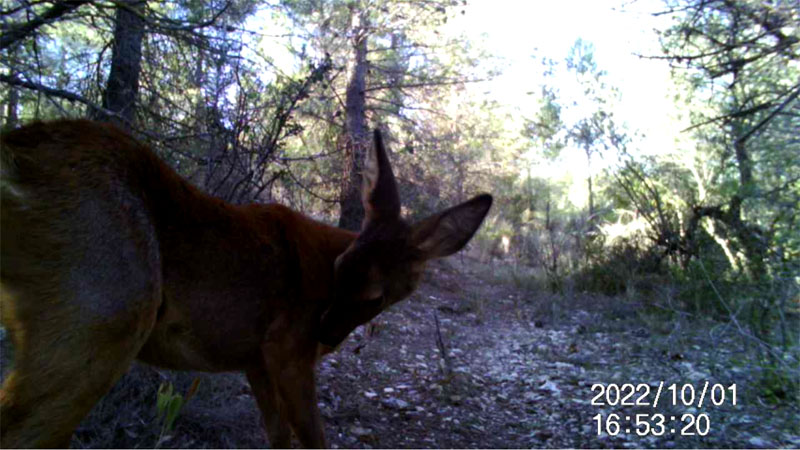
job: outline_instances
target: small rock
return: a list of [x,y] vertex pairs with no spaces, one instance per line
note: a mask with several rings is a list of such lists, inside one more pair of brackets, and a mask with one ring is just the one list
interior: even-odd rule
[[541,399],[541,396],[538,395],[532,392],[525,392],[523,396],[524,400],[528,402],[534,402]]
[[382,405],[390,409],[400,410],[404,410],[409,408],[409,403],[401,399],[393,397],[388,397],[390,398],[383,399],[381,402]]
[[540,430],[533,433],[533,437],[541,441],[546,441],[550,439],[553,435],[553,433],[547,430]]
[[556,384],[551,381],[547,380],[543,385],[539,386],[539,390],[546,391],[550,392],[554,394],[560,394],[561,390],[556,386]]
[[374,392],[370,391],[365,391],[364,394],[367,398],[374,398],[378,395]]
[[774,446],[764,439],[759,437],[753,437],[748,440],[749,445],[753,447],[754,448],[770,448]]
[[372,430],[358,426],[353,425],[350,429],[351,433],[359,438],[363,438],[364,437],[369,436],[372,434]]
[[644,338],[648,338],[650,337],[650,333],[644,328],[640,328],[638,329],[633,331],[632,333],[635,337]]

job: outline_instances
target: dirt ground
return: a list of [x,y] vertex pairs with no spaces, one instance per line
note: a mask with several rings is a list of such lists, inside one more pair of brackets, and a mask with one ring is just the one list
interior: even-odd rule
[[[337,353],[327,356],[318,369],[319,404],[332,448],[464,448],[659,447],[668,448],[707,447],[800,447],[800,398],[774,402],[763,399],[757,372],[747,361],[748,350],[731,326],[679,315],[666,320],[633,301],[582,293],[550,294],[504,280],[494,274],[495,269],[464,258],[454,258],[435,264],[417,294],[383,314],[370,326],[358,329]],[[100,403],[74,434],[72,447],[131,447],[236,448],[269,446],[249,387],[242,375],[177,374],[138,365]],[[174,426],[159,442],[160,424],[155,412],[158,384],[169,381],[182,394],[196,377],[201,378],[198,394],[186,404]],[[637,394],[626,401],[647,403],[635,406],[614,405],[613,387],[603,405],[593,404],[598,387],[635,385]],[[645,436],[636,435],[635,415],[646,419],[662,413],[666,419],[663,435],[657,437],[655,425]],[[690,393],[684,385],[693,385],[696,395],[690,406],[674,404],[668,387],[674,384]],[[707,400],[701,407],[697,401],[706,382],[717,387],[718,407]],[[614,429],[612,413],[621,416],[618,435],[598,434],[598,420]],[[664,390],[658,407],[651,406],[662,381]],[[732,405],[732,384],[736,385],[737,404]],[[723,402],[719,396],[723,386],[728,394]]]

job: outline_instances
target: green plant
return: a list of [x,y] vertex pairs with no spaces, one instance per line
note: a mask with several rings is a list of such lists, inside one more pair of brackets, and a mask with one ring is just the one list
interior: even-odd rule
[[195,394],[199,386],[200,378],[195,378],[185,396],[175,393],[172,383],[166,383],[162,382],[158,389],[156,407],[157,405],[157,421],[161,422],[159,437],[154,447],[158,447],[167,438],[167,433],[173,430],[174,423],[183,407]]
[[654,248],[643,245],[640,239],[622,238],[609,245],[604,245],[600,239],[586,242],[586,250],[588,264],[579,271],[574,277],[576,286],[579,290],[602,293],[610,296],[629,293],[647,288],[652,282],[652,277],[664,274],[664,269],[661,257]]
[[769,403],[777,404],[797,399],[800,394],[800,384],[797,377],[797,370],[778,363],[772,359],[761,361],[762,374],[760,378],[760,395]]

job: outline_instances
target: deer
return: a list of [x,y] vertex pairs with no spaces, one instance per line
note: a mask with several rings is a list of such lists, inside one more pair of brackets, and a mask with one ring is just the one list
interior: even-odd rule
[[233,205],[208,195],[184,180],[148,147],[113,125],[81,120],[35,122],[0,136],[0,317],[14,348],[14,365],[0,392],[0,442],[3,447],[67,447],[76,426],[136,360],[167,369],[212,372],[244,371],[254,395],[272,448],[290,448],[293,432],[303,447],[324,448],[326,444],[315,388],[315,368],[320,358],[336,349],[354,329],[410,295],[419,284],[427,262],[460,251],[475,234],[492,206],[492,196],[485,193],[412,224],[402,218],[397,185],[381,134],[377,129],[364,161],[362,195],[365,217],[358,233],[336,228],[279,204]]

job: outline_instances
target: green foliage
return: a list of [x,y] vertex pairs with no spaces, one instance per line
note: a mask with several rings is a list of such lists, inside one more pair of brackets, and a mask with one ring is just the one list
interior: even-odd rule
[[587,242],[586,249],[588,264],[575,275],[575,285],[577,289],[587,291],[598,292],[611,296],[623,294],[631,295],[635,293],[640,298],[646,299],[651,297],[654,285],[660,280],[665,279],[666,271],[663,257],[655,248],[648,246],[642,236],[634,236],[617,239],[610,245],[605,245],[604,240],[600,237]]
[[543,86],[541,89],[541,94],[539,102],[539,109],[531,120],[526,121],[522,134],[526,138],[531,139],[547,158],[554,159],[558,156],[565,145],[563,135],[565,126],[561,118],[562,108],[558,101],[557,94],[552,87]]
[[[795,25],[800,11],[796,2],[780,1],[769,4],[751,1],[716,3],[681,1],[670,4],[682,10],[675,25],[661,34],[665,53],[681,71],[676,71],[676,79],[684,80],[686,105],[694,114],[692,131],[697,142],[695,157],[684,161],[696,184],[690,205],[687,224],[700,224],[726,254],[729,267],[711,267],[706,281],[724,292],[730,283],[732,294],[729,300],[722,291],[716,297],[733,303],[731,311],[746,311],[750,326],[762,339],[769,340],[770,319],[783,302],[772,287],[782,283],[783,255],[797,253],[796,239],[787,237],[788,227],[796,229],[798,196],[797,189],[800,148],[794,135],[798,125],[796,114],[786,113],[796,107],[800,86],[800,67],[794,64],[800,51],[800,35]],[[690,268],[686,275],[702,281]],[[696,251],[693,257],[705,263]],[[738,302],[744,302],[741,309],[736,308]]]
[[158,447],[165,439],[168,433],[173,430],[174,424],[180,413],[183,407],[196,393],[200,382],[200,378],[195,378],[186,395],[183,396],[175,392],[172,383],[161,383],[158,390],[156,402],[157,414],[156,420],[161,422],[159,437],[154,447]]
[[762,373],[760,379],[760,395],[768,402],[772,404],[777,404],[795,401],[800,395],[800,380],[797,376],[797,368],[785,366],[792,361],[776,361],[775,358],[766,358],[759,363]]
[[730,265],[722,254],[709,245],[704,247],[709,252],[698,258],[694,258],[684,267],[673,266],[671,272],[674,282],[679,288],[677,297],[681,302],[682,309],[701,314],[708,314],[718,319],[723,319],[727,318],[731,308],[738,310],[737,305],[729,303],[737,291],[737,286],[730,278]]

